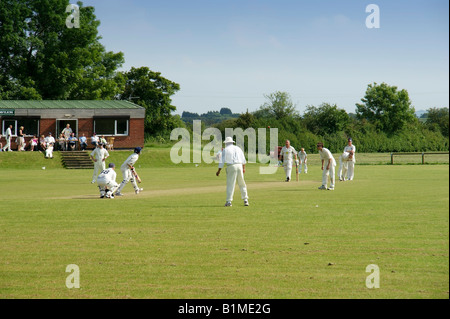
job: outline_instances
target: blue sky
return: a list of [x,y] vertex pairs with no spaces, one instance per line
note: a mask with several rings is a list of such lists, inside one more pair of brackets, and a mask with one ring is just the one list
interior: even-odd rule
[[[107,51],[123,51],[125,58],[124,71],[134,67],[146,66],[180,85],[182,89],[172,98],[178,114],[185,111],[202,113],[228,106],[235,113],[257,110],[266,100],[263,96],[279,90],[289,93],[299,112],[303,113],[307,105],[318,105],[324,102],[336,104],[348,112],[354,112],[356,103],[363,97],[368,84],[385,82],[407,90],[416,110],[449,106],[449,2],[445,0],[418,1],[414,0],[344,0],[295,1],[291,0],[181,0],[164,1],[84,0],[84,6],[94,6],[97,18],[102,22],[98,30]],[[366,28],[366,5],[377,4],[380,10],[380,29]]]

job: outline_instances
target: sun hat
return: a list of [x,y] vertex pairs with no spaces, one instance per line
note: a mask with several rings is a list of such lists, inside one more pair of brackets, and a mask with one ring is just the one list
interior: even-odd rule
[[233,137],[226,137],[226,140],[225,138],[224,144],[235,143],[232,138]]

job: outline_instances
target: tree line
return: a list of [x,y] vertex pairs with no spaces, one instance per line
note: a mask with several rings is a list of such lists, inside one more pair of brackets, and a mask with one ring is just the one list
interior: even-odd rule
[[288,93],[278,91],[265,96],[267,101],[256,111],[243,113],[236,119],[231,119],[215,125],[224,134],[225,128],[262,128],[269,127],[279,129],[279,142],[282,146],[284,140],[289,139],[292,145],[299,148],[304,147],[307,152],[316,152],[316,142],[322,141],[333,152],[340,152],[350,136],[360,152],[410,152],[433,151],[449,151],[449,108],[429,108],[427,112],[427,120],[423,123],[415,116],[415,112],[406,90],[400,90],[395,86],[391,86],[385,83],[368,85],[365,95],[356,106],[356,113],[348,113],[335,104],[323,103],[317,106],[308,105],[303,115],[299,114]]

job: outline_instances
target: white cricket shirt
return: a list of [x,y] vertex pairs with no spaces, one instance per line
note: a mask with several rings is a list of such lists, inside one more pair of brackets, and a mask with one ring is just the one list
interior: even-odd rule
[[297,153],[296,152],[295,148],[291,146],[288,148],[285,147],[287,146],[284,146],[281,151],[281,153],[283,156],[283,161],[286,162],[292,162],[293,158],[293,155]]
[[242,150],[237,146],[231,144],[226,146],[222,152],[222,156],[221,156],[219,164],[219,168],[223,168],[225,163],[228,165],[241,164],[246,164],[246,161],[245,156]]
[[134,166],[134,165],[137,161],[139,159],[139,155],[136,153],[134,153],[129,156],[121,166],[121,169],[129,169],[129,166]]
[[114,169],[110,168],[107,169],[102,171],[98,177],[97,180],[102,180],[106,182],[113,181],[117,180],[116,179],[116,173]]
[[300,151],[299,150],[298,155],[301,161],[304,161],[306,159],[307,155],[307,153],[305,152]]
[[355,159],[356,147],[353,145],[351,146],[347,145],[346,147],[345,145],[344,152],[348,152],[353,151],[353,158],[352,160],[354,163]]
[[109,154],[107,150],[103,148],[95,148],[91,153],[90,155],[94,157],[97,161],[101,161],[106,158],[109,157]]
[[324,160],[324,166],[325,168],[328,164],[328,162],[331,158],[332,162],[332,165],[335,166],[336,166],[336,162],[333,156],[330,151],[326,148],[322,148],[322,150],[319,150],[319,153],[321,160]]

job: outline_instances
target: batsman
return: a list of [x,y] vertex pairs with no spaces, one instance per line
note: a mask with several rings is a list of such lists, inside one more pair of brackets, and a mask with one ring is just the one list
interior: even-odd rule
[[141,180],[137,175],[135,171],[134,166],[138,159],[142,149],[141,147],[136,147],[133,154],[128,157],[121,166],[121,171],[123,176],[123,180],[115,194],[117,196],[124,196],[121,192],[124,187],[127,183],[131,181],[136,194],[143,190],[143,188],[139,188],[137,184],[137,179]]

